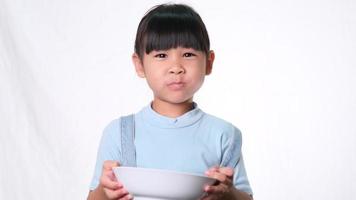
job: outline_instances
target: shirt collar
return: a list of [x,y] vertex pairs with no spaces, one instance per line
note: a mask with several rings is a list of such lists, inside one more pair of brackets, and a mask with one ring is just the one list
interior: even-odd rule
[[178,117],[173,118],[164,116],[158,113],[152,109],[151,104],[145,107],[141,110],[142,117],[144,121],[154,126],[157,126],[161,128],[179,128],[189,126],[195,123],[202,117],[204,113],[200,110],[195,102],[193,104],[193,109],[189,111]]

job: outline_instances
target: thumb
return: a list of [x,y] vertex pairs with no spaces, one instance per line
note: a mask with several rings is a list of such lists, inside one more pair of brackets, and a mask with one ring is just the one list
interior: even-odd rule
[[104,170],[112,170],[113,167],[115,167],[119,166],[119,163],[116,161],[110,160],[106,160],[105,162],[104,160],[103,169]]

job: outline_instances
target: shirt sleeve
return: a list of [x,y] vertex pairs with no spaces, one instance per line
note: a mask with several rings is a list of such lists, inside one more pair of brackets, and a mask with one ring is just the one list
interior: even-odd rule
[[120,119],[116,119],[109,123],[104,130],[101,138],[97,154],[97,157],[95,166],[94,173],[90,186],[90,190],[94,190],[99,184],[100,177],[102,173],[102,169],[104,161],[109,160],[111,160],[119,162],[120,160],[121,145],[120,138],[121,131],[120,124]]
[[233,185],[239,190],[243,191],[251,195],[253,194],[248,179],[245,167],[241,150],[242,142],[242,138],[240,130],[235,127],[232,124],[228,131],[226,131],[221,140],[222,144],[221,145],[223,154],[222,157],[221,166],[234,168]]

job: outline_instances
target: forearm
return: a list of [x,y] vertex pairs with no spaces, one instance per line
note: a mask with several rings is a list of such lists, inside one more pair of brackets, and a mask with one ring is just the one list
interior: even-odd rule
[[87,200],[109,200],[106,196],[102,186],[101,185],[100,183],[99,185],[96,189],[89,192]]
[[242,191],[237,189],[234,187],[233,186],[230,192],[226,197],[226,198],[223,199],[226,200],[253,200],[252,196],[251,196],[245,192]]

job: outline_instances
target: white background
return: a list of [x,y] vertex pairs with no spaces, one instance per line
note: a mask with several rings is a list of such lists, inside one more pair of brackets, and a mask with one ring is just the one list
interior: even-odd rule
[[[243,151],[250,181],[257,199],[270,200],[336,200],[356,200],[356,13],[356,2],[352,0],[305,0],[283,1],[272,0],[240,1],[198,1],[185,1],[199,12],[206,24],[216,57],[213,74],[207,78],[204,86],[197,94],[195,99],[203,110],[232,122],[243,131]],[[140,19],[149,8],[161,2],[157,1],[81,0],[0,0],[0,199],[61,200],[85,199],[93,171],[97,148],[102,129],[114,118],[137,111],[149,103],[151,94],[144,80],[136,77],[130,58],[133,48],[135,32]]]

